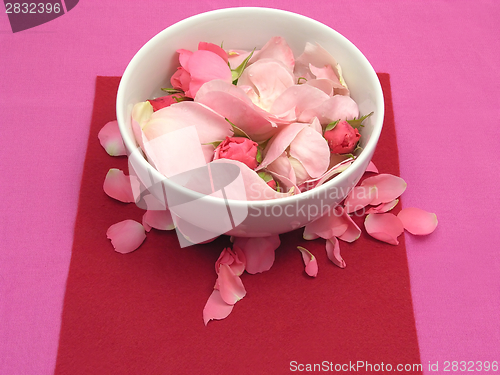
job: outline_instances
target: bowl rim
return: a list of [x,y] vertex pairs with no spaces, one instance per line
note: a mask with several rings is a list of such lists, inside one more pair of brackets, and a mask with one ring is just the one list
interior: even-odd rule
[[[190,23],[202,21],[207,18],[211,18],[215,14],[227,14],[244,12],[248,17],[248,12],[266,12],[278,14],[285,14],[326,29],[325,31],[332,32],[342,39],[358,57],[362,63],[366,65],[376,91],[376,96],[380,97],[374,116],[374,126],[367,144],[349,167],[320,186],[307,191],[285,197],[265,200],[237,200],[227,199],[227,203],[241,207],[248,206],[257,207],[261,206],[294,203],[327,194],[329,187],[336,182],[347,179],[358,168],[352,168],[369,162],[377,145],[383,127],[384,113],[384,98],[380,82],[376,73],[369,61],[364,55],[349,39],[330,27],[312,18],[286,10],[263,7],[232,7],[212,10],[194,15],[179,21],[163,29],[150,39],[137,51],[128,64],[123,74],[118,88],[116,106],[117,122],[124,142],[128,152],[128,158],[138,148],[136,141],[131,139],[126,135],[125,124],[122,111],[125,106],[123,102],[125,101],[124,87],[135,68],[146,53],[157,40],[162,38],[164,34]],[[158,181],[162,180],[174,185],[185,194],[193,195],[195,199],[202,198],[222,202],[219,197],[208,196],[183,187],[170,180],[154,168],[145,158],[141,151],[139,162],[156,177]]]

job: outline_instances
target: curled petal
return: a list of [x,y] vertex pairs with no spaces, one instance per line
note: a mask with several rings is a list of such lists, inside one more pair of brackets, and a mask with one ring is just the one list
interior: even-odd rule
[[280,37],[273,37],[257,52],[253,55],[249,62],[251,64],[259,60],[266,59],[272,59],[280,61],[291,73],[294,67],[295,63],[293,52],[286,42],[284,38]]
[[160,230],[169,230],[176,229],[171,215],[169,209],[164,210],[147,210],[143,216],[143,226],[147,229],[148,227],[153,228]]
[[219,290],[214,289],[207,302],[203,310],[203,316],[204,324],[207,325],[209,321],[214,319],[218,320],[225,319],[231,312],[233,308],[233,305],[227,304],[222,298]]
[[323,136],[311,127],[307,126],[300,131],[290,144],[289,152],[291,157],[293,157],[299,161],[307,172],[310,177],[315,178],[322,176],[327,171],[330,160],[330,150],[327,142]]
[[347,225],[347,229],[346,230],[342,235],[338,236],[339,239],[349,243],[353,242],[359,238],[361,234],[361,230],[344,209],[342,214],[342,218]]
[[229,266],[235,275],[240,276],[244,272],[246,263],[246,258],[242,250],[235,246],[234,245],[234,249],[226,248],[222,251],[215,265],[216,271],[218,273],[222,264],[225,264]]
[[382,214],[370,214],[366,216],[365,221],[365,228],[368,234],[377,239],[381,241],[386,242],[393,245],[398,245],[399,243],[397,237],[402,234],[404,229],[401,220],[392,213],[384,213]]
[[368,166],[365,172],[377,173],[377,174],[379,173],[378,169],[372,161],[370,161]]
[[347,213],[351,213],[362,209],[367,206],[373,202],[377,195],[377,186],[356,186],[350,191],[345,200],[344,205]]
[[345,219],[343,215],[343,211],[341,207],[337,207],[329,211],[319,218],[309,224],[305,226],[303,238],[307,240],[312,240],[319,237],[327,239],[340,236],[345,233],[348,227],[349,223]]
[[133,220],[124,220],[109,227],[106,234],[108,239],[110,239],[113,246],[117,252],[124,254],[129,253],[137,249],[142,244],[146,237],[144,227],[139,223]]
[[106,151],[109,155],[114,156],[119,156],[126,155],[126,150],[119,130],[118,123],[116,120],[108,122],[99,132],[98,137],[101,145]]
[[198,45],[198,50],[202,50],[211,51],[211,52],[216,54],[222,58],[227,64],[228,60],[228,57],[226,52],[219,46],[215,44],[206,42],[200,42]]
[[376,186],[376,193],[373,199],[369,204],[376,205],[383,203],[387,203],[392,201],[399,197],[405,190],[407,186],[406,182],[401,178],[397,176],[389,174],[380,174],[375,176],[367,178],[362,182],[360,186]]
[[317,261],[313,254],[311,253],[306,249],[298,245],[297,249],[300,250],[305,266],[305,271],[308,275],[312,277],[316,277],[318,273],[318,266]]
[[391,210],[398,204],[399,200],[400,199],[395,199],[394,201],[386,203],[383,203],[377,206],[369,208],[366,212],[367,214],[376,213],[383,213],[387,212]]
[[336,265],[341,268],[345,268],[346,264],[340,254],[340,245],[338,240],[336,237],[332,237],[326,241],[326,252],[329,259]]
[[425,235],[429,234],[433,232],[437,226],[438,222],[437,217],[435,213],[430,213],[424,210],[418,208],[411,207],[405,208],[400,211],[397,216],[401,221],[405,229],[412,234],[417,235]]
[[246,271],[251,274],[261,273],[270,269],[274,262],[275,256],[275,250],[280,246],[280,240],[278,235],[267,237],[251,237],[253,238],[236,237],[234,241],[234,245],[240,248],[245,255],[246,261]]
[[103,186],[104,192],[110,197],[125,203],[130,203],[135,202],[135,200],[132,189],[130,176],[126,176],[122,171],[118,169],[113,168],[108,171]]
[[221,264],[218,275],[217,284],[221,296],[224,302],[230,305],[233,305],[240,300],[246,295],[246,291],[242,282],[239,276],[235,275],[231,268],[226,264]]

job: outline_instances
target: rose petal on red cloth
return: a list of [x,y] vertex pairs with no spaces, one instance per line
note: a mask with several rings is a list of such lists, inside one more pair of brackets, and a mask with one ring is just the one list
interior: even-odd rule
[[436,228],[438,224],[437,217],[435,213],[431,213],[421,209],[413,207],[408,207],[410,208],[405,208],[400,211],[397,216],[401,221],[405,229],[412,234],[417,235],[427,235],[433,232]]
[[208,299],[205,306],[203,310],[203,316],[204,324],[207,325],[210,320],[219,320],[224,319],[230,314],[232,310],[234,305],[230,305],[225,302],[222,298],[219,290],[214,289],[212,293]]
[[392,213],[384,213],[382,214],[370,214],[366,216],[365,221],[365,228],[368,234],[377,239],[381,241],[386,242],[393,245],[398,245],[399,243],[397,237],[402,234],[404,229],[401,220]]
[[105,178],[103,186],[104,192],[110,197],[125,203],[130,203],[135,202],[135,200],[132,189],[130,176],[126,176],[123,171],[115,168],[111,168],[108,172]]
[[358,226],[348,214],[345,210],[346,209],[343,209],[342,214],[342,218],[347,225],[347,228],[345,232],[339,236],[338,237],[339,239],[350,243],[355,241],[359,238],[361,234],[361,230]]
[[100,143],[109,155],[114,156],[121,156],[126,155],[126,150],[119,130],[118,123],[116,120],[107,123],[99,132],[98,136]]
[[225,264],[221,264],[219,270],[217,285],[221,296],[225,303],[233,305],[240,300],[246,295],[246,291],[240,277],[235,274],[232,270],[229,265]]
[[110,239],[113,246],[117,252],[124,254],[129,253],[137,249],[144,241],[146,237],[144,227],[139,223],[137,221],[128,219],[114,224],[109,227],[106,233],[108,239]]
[[377,186],[355,186],[348,194],[345,200],[344,205],[347,213],[352,213],[356,211],[360,210],[372,203],[377,195]]
[[386,203],[382,203],[379,205],[374,207],[370,207],[367,211],[366,209],[366,214],[377,213],[383,213],[387,212],[391,210],[399,203],[399,199],[395,199],[394,201]]
[[376,193],[374,198],[369,204],[376,205],[383,203],[387,203],[392,201],[399,197],[406,189],[407,185],[405,181],[400,177],[390,174],[379,174],[372,177],[367,178],[362,182],[360,186],[374,186],[377,188]]
[[251,274],[261,273],[269,270],[273,265],[275,258],[275,251],[280,245],[280,239],[278,235],[267,237],[254,237],[250,238],[238,237],[235,238],[233,247],[237,247],[241,249],[245,255],[246,261],[246,271]]
[[327,257],[336,265],[341,268],[345,268],[346,264],[340,254],[340,245],[338,240],[336,237],[332,237],[326,241],[326,249]]
[[371,161],[370,161],[368,166],[365,172],[378,173],[379,173],[378,169],[377,168],[373,162]]
[[305,271],[308,275],[312,277],[316,277],[318,273],[318,266],[317,261],[313,254],[311,253],[306,249],[300,246],[297,246],[297,249],[301,252],[302,256],[305,266]]
[[246,258],[242,250],[238,246],[233,246],[233,251],[229,248],[225,248],[221,253],[218,259],[215,264],[216,273],[219,273],[220,267],[223,263],[229,266],[235,275],[240,276],[244,272],[246,264]]
[[143,221],[143,225],[147,231],[147,226],[160,230],[171,230],[176,228],[169,210],[165,209],[166,210],[148,210],[144,213],[142,221]]
[[348,228],[349,224],[343,216],[343,211],[341,207],[337,207],[331,210],[327,213],[322,216],[309,224],[306,225],[304,229],[303,238],[307,240],[311,240],[315,239],[319,237],[327,239],[340,236],[345,233]]

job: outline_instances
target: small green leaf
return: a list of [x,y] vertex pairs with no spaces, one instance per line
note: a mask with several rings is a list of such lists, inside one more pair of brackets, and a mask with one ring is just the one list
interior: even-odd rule
[[174,94],[183,93],[183,91],[177,89],[171,88],[161,88],[161,90],[167,92],[169,94]]
[[236,68],[232,70],[231,69],[233,85],[234,84],[237,84],[237,81],[245,69],[248,62],[251,58],[252,57],[254,52],[255,52],[255,47],[254,49],[240,65]]
[[338,124],[340,120],[336,120],[338,121],[334,121],[330,123],[329,123],[325,129],[325,132],[334,129],[337,124]]
[[358,119],[348,120],[347,121],[351,126],[355,128],[361,127],[365,126],[362,123],[365,119],[372,115],[375,112],[372,112]]
[[257,151],[256,160],[259,164],[262,162],[262,153],[260,147],[257,147]]
[[225,118],[226,121],[231,124],[234,135],[235,136],[244,137],[250,139],[251,139],[245,132],[230,121],[229,119]]

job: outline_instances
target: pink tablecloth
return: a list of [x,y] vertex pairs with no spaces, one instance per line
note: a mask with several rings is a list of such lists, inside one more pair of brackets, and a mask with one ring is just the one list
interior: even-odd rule
[[435,233],[425,238],[406,238],[418,338],[424,373],[430,373],[429,364],[439,362],[440,373],[446,361],[500,361],[500,291],[499,220],[495,217],[500,207],[497,191],[498,177],[500,70],[498,63],[500,47],[496,23],[500,15],[500,4],[492,1],[465,2],[425,1],[318,1],[309,3],[301,1],[214,1],[209,2],[175,1],[162,2],[83,1],[65,15],[38,27],[13,34],[5,12],[0,17],[0,114],[0,189],[3,199],[0,226],[0,374],[51,374],[54,369],[58,344],[62,304],[71,250],[78,193],[90,120],[96,75],[121,75],[129,60],[145,41],[168,25],[199,12],[230,6],[269,6],[293,11],[316,19],[336,29],[356,44],[372,63],[376,71],[388,72],[391,76],[393,100],[400,150],[401,172],[409,186],[405,196],[405,206],[417,206],[437,213],[440,223]]

